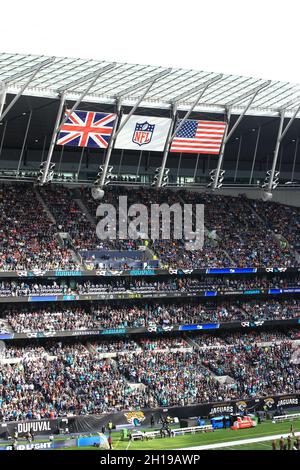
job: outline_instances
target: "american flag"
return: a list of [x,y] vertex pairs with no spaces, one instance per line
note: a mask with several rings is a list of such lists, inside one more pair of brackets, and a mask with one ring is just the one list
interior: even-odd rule
[[220,149],[226,126],[226,122],[217,121],[187,120],[177,132],[171,144],[170,152],[190,153],[217,154],[219,153]]
[[67,146],[80,147],[107,148],[113,128],[116,116],[115,114],[99,113],[101,112],[83,111],[75,110],[68,118],[65,124],[62,126],[58,136],[57,144]]

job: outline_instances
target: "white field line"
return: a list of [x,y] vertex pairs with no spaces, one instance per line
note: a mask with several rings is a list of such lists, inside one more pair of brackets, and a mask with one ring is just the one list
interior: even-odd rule
[[[204,445],[202,446],[188,447],[177,449],[178,450],[204,450],[222,448],[226,447],[239,446],[239,445],[255,443],[269,441],[275,439],[279,439],[282,437],[287,438],[292,433],[285,433],[287,434],[282,434],[270,435],[262,437],[248,439],[233,441],[223,442],[211,444]],[[296,436],[300,436],[300,432],[295,432],[294,435]]]
[[132,441],[130,440],[126,448],[126,450],[128,450]]

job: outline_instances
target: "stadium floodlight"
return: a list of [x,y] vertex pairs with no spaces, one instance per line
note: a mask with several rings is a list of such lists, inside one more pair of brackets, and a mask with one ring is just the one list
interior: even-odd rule
[[158,80],[168,75],[172,72],[172,68],[168,68],[157,73],[125,89],[113,96],[117,100],[125,96],[127,96],[131,93],[136,91],[151,83],[151,86]]
[[159,176],[161,168],[159,167],[158,166],[155,170],[152,183],[151,182],[151,186],[156,186],[157,184],[157,183]]
[[223,78],[223,74],[219,74],[206,81],[199,84],[188,90],[187,90],[179,95],[178,95],[170,101],[171,104],[175,104],[184,99],[195,95],[197,93],[204,88],[205,89],[212,84],[216,82],[221,80]]
[[[95,181],[93,189],[98,188],[101,181],[102,175],[105,167],[103,166],[105,165],[100,165],[99,168],[99,172],[98,170],[96,181]],[[105,186],[109,184],[112,177],[113,166],[109,165],[111,166],[108,166],[105,178],[104,185]],[[99,192],[95,191],[95,194],[99,195]],[[93,196],[93,191],[92,194]]]
[[74,91],[77,86],[87,82],[88,81],[100,76],[115,68],[116,64],[117,63],[113,62],[90,73],[73,81],[68,84],[57,89],[58,94],[60,94],[67,91]]
[[210,176],[211,182],[206,186],[209,188],[214,186],[216,180],[216,182],[216,188],[219,189],[221,188],[223,183],[225,172],[225,170],[220,170],[219,176],[217,182],[216,179],[217,177],[217,169],[212,169],[209,174]]

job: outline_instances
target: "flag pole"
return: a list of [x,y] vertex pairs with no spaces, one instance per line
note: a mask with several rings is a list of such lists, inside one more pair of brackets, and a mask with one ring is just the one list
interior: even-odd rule
[[197,158],[195,167],[193,176],[194,182],[195,183],[196,174],[198,169],[198,165],[199,159],[200,154],[198,152],[197,157]]

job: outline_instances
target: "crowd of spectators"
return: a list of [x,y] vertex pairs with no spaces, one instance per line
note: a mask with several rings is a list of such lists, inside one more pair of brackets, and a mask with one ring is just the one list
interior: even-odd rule
[[291,363],[291,358],[294,348],[292,342],[286,341],[266,346],[261,346],[251,341],[232,342],[231,347],[224,347],[202,350],[201,360],[203,365],[210,370],[217,376],[228,376],[235,381],[230,385],[230,389],[234,397],[240,397],[249,398],[257,396],[263,396],[275,394],[286,394],[299,392],[300,388],[300,371],[299,364],[295,364]]
[[62,186],[56,185],[53,187],[49,186],[43,187],[39,189],[41,195],[48,207],[56,222],[58,228],[60,232],[67,232],[70,236],[75,249],[80,250],[102,248],[103,246],[97,237],[95,227],[80,208],[77,203],[69,188]]
[[89,347],[98,353],[110,353],[127,352],[139,350],[141,349],[140,345],[136,341],[128,339],[124,340],[115,340],[99,341],[89,342]]
[[[121,195],[128,197],[128,205],[133,204],[137,201],[149,207],[151,203],[160,203],[165,202],[171,204],[178,202],[186,202],[192,204],[204,204],[206,233],[204,247],[201,251],[187,251],[182,240],[155,240],[151,246],[164,265],[185,268],[218,267],[236,266],[240,267],[251,266],[298,266],[296,259],[294,251],[285,243],[277,239],[272,230],[275,228],[275,233],[285,235],[293,249],[296,231],[299,226],[297,209],[276,204],[278,210],[272,211],[273,204],[266,204],[258,201],[257,205],[263,213],[265,207],[267,212],[265,217],[260,217],[261,213],[256,214],[249,200],[244,197],[219,196],[182,190],[178,193],[165,189],[159,191],[147,188],[128,189],[116,187],[106,189],[105,200],[118,207],[117,197]],[[89,190],[85,187],[82,191],[82,197],[91,212],[95,215],[98,203],[91,198]]]
[[16,297],[36,295],[40,296],[52,294],[67,294],[72,292],[70,288],[64,283],[59,283],[56,281],[46,281],[29,283],[26,281],[6,281],[2,280],[0,283],[0,297],[10,297],[8,296]]
[[0,190],[0,270],[26,270],[43,269],[47,270],[60,268],[73,269],[76,267],[72,255],[68,249],[60,246],[56,238],[57,228],[51,221],[37,197],[34,187],[31,185],[19,184],[1,184]]
[[[219,337],[217,346],[213,340],[209,347],[202,348],[201,336],[189,338],[148,339],[135,341],[125,339],[112,341],[110,346],[107,340],[84,344],[72,341],[65,343],[50,341],[42,346],[27,345],[6,347],[5,356],[9,360],[3,364],[0,357],[0,420],[36,419],[74,414],[92,414],[127,409],[138,409],[146,407],[185,405],[213,401],[219,401],[300,392],[300,372],[299,365],[290,361],[298,346],[290,340],[290,333],[268,332],[254,334],[235,333],[229,337]],[[232,380],[222,383],[217,377],[227,375]],[[104,352],[114,352],[114,358],[103,358]],[[271,340],[272,344],[264,345],[260,344]]]
[[42,308],[36,307],[35,305],[32,307],[26,306],[21,309],[18,307],[12,306],[7,309],[6,319],[13,331],[17,333],[40,332],[42,331],[47,332],[63,331],[97,329],[99,326],[99,322],[94,318],[92,314],[87,311],[82,307],[76,306],[49,306]]
[[290,340],[299,339],[299,329],[290,329],[281,331],[274,330],[262,331],[257,332],[253,331],[246,333],[241,333],[240,331],[231,333],[221,333],[214,335],[206,333],[198,335],[196,334],[189,337],[201,348],[218,348],[230,345],[244,346],[246,344],[256,344],[273,343]]
[[[298,209],[273,203],[254,202],[242,197],[221,196],[202,193],[183,191],[175,192],[167,189],[139,188],[131,189],[120,187],[106,188],[104,202],[114,204],[117,209],[117,216],[124,217],[118,213],[118,196],[128,196],[128,206],[137,202],[145,205],[149,208],[152,203],[177,203],[204,204],[206,233],[203,249],[194,251],[186,250],[184,240],[162,239],[147,243],[164,266],[180,268],[267,266],[287,267],[299,266],[294,253],[300,246],[298,239]],[[71,250],[79,254],[85,250],[121,250],[125,253],[129,250],[135,250],[145,243],[141,240],[99,240],[96,234],[96,210],[99,202],[93,200],[90,194],[90,188],[83,188],[75,195],[74,190],[59,185],[43,187],[38,190],[47,206],[55,221],[50,220],[49,215],[42,205],[34,187],[28,184],[3,184],[0,189],[1,228],[0,235],[0,270],[51,269],[75,269],[79,265]],[[60,246],[57,239],[57,232],[65,232],[69,234],[64,246]],[[85,210],[77,203],[77,198],[82,200],[91,214],[85,214]],[[283,240],[280,235],[284,236],[287,241]]]
[[300,251],[300,210],[298,207],[290,206],[273,202],[272,201],[267,204],[259,200],[249,200],[249,202],[255,211],[263,221],[267,227],[274,231],[275,234],[279,236],[283,236],[290,246],[292,250]]
[[[276,221],[276,216],[270,208],[268,213],[271,222],[267,224],[259,217],[252,208],[248,199],[243,196],[235,197],[214,195],[202,193],[182,191],[181,194],[186,203],[198,204],[204,204],[205,208],[205,224],[210,233],[215,233],[218,238],[221,247],[231,259],[231,265],[241,267],[252,266],[256,267],[263,266],[282,266],[289,267],[298,265],[294,253],[287,244],[281,243],[274,235],[270,227],[274,218]],[[268,204],[260,202],[259,205],[263,207],[268,207]],[[285,220],[288,226],[288,216],[286,215]]]
[[138,389],[131,388],[125,377],[120,372],[113,362],[93,354],[78,352],[75,347],[68,351],[63,348],[58,348],[51,353],[58,353],[52,361],[46,356],[20,362],[15,364],[0,364],[0,419],[12,420],[49,418],[71,414],[92,414],[132,407],[143,407],[145,403],[143,393]]
[[202,367],[198,351],[178,351],[174,352],[170,351],[165,352],[153,350],[149,350],[142,354],[134,353],[130,355],[123,355],[118,357],[117,361],[118,367],[122,374],[129,378],[129,382],[141,383],[147,386],[147,397],[150,406],[154,407],[159,406],[167,406],[186,405],[199,402],[204,402],[217,400],[226,395],[225,387],[215,380],[206,368]]
[[5,306],[2,311],[2,320],[5,320],[14,332],[20,333],[44,331],[49,332],[71,330],[88,330],[106,328],[136,328],[143,327],[150,328],[155,325],[166,326],[190,323],[212,323],[216,322],[278,320],[300,318],[300,301],[295,299],[267,300],[259,300],[248,301],[236,300],[235,302],[210,300],[202,303],[197,302],[181,303],[152,303],[146,304],[134,303],[115,305],[110,305],[109,303],[95,302],[88,304],[78,302],[74,303],[53,303],[43,306],[34,304],[19,306],[13,305]]

